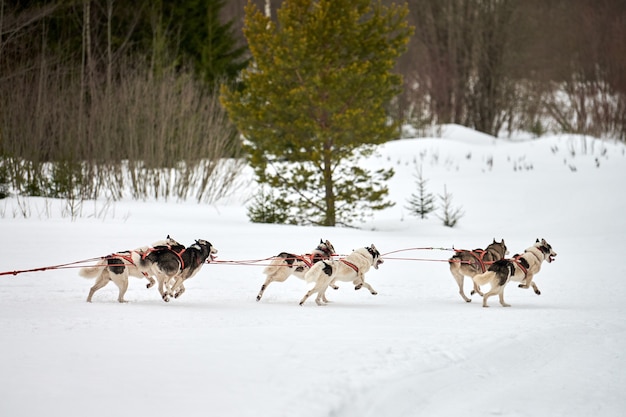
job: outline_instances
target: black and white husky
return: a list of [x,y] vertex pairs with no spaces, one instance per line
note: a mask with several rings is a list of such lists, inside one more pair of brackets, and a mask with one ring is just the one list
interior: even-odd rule
[[475,283],[479,285],[484,285],[488,283],[491,285],[491,290],[483,295],[483,307],[488,307],[487,301],[490,296],[498,294],[500,303],[504,307],[511,306],[505,302],[503,296],[504,288],[509,281],[515,281],[520,282],[519,287],[524,288],[533,287],[534,292],[538,295],[540,294],[538,287],[533,281],[534,276],[540,271],[543,261],[547,261],[551,263],[557,255],[545,239],[537,239],[534,245],[526,249],[522,255],[514,255],[513,259],[504,259],[494,262],[485,273],[479,274],[474,276]]
[[158,289],[161,296],[164,301],[168,302],[171,297],[177,298],[185,292],[184,281],[193,277],[207,261],[209,262],[213,260],[218,251],[211,243],[205,240],[197,239],[195,243],[186,248],[184,246],[167,248],[160,248],[157,250],[153,250],[140,260],[141,267],[148,269],[156,278],[158,282]]
[[119,290],[118,298],[118,302],[122,303],[126,302],[124,296],[128,287],[128,276],[148,279],[147,289],[151,287],[155,284],[149,266],[140,261],[152,251],[165,250],[177,247],[185,248],[168,235],[166,239],[161,241],[156,242],[149,246],[141,247],[136,249],[117,252],[103,257],[96,265],[79,269],[79,275],[86,278],[97,278],[95,284],[91,287],[86,301],[90,303],[95,292],[107,285],[111,281],[116,284]]
[[330,259],[333,254],[335,254],[335,250],[332,244],[328,240],[324,241],[321,238],[319,245],[309,254],[301,255],[297,255],[290,253],[282,252],[272,259],[270,265],[265,268],[263,273],[267,276],[255,300],[259,301],[262,297],[269,284],[273,282],[284,282],[289,276],[294,275],[303,280],[305,275],[313,265],[322,260]]
[[325,296],[325,292],[329,285],[336,289],[334,285],[336,281],[342,281],[353,282],[355,290],[359,290],[363,286],[367,288],[373,296],[378,293],[365,280],[365,274],[372,266],[376,269],[384,262],[379,252],[373,244],[371,246],[357,249],[345,258],[339,259],[323,260],[312,266],[305,276],[305,280],[312,286],[307,292],[300,302],[301,306],[312,294],[317,293],[316,302],[319,306],[328,302]]

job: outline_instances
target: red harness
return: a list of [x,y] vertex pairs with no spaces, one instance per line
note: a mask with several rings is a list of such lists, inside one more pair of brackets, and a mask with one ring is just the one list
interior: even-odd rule
[[[315,256],[315,254],[311,253],[312,254],[307,254],[299,256],[296,255],[296,258],[304,262],[308,268],[311,268],[314,262]],[[322,250],[320,251],[326,256],[321,259],[330,259],[331,255],[330,253]]]
[[526,276],[528,272],[527,268],[518,260],[523,256],[521,255],[517,255],[512,260],[524,273]]
[[[132,256],[123,254],[121,253],[116,253],[109,255],[108,258],[113,258],[111,257],[120,258],[126,261],[131,265],[136,266],[135,262],[133,261]],[[140,271],[144,277],[148,278],[149,277],[148,273],[144,271]],[[142,253],[142,260],[144,256]]]
[[[182,254],[185,252],[186,248],[183,247],[180,252],[176,252],[176,251],[172,249],[173,248],[169,245],[165,248],[175,254],[178,258],[180,262],[181,266],[181,270],[185,268],[185,264],[182,258]],[[149,248],[146,252],[141,255],[141,258],[144,259],[152,252],[157,251],[163,249]]]
[[309,268],[311,267],[313,263],[313,259],[314,255],[312,254],[305,254],[307,255],[297,256],[296,257],[296,258],[304,262],[307,266]]
[[135,266],[135,264],[130,255],[126,255],[121,253],[114,253],[110,255],[105,258],[120,258],[126,261],[130,264],[134,266]]
[[359,271],[357,266],[350,262],[345,260],[346,259],[341,259],[341,261],[351,268],[358,274]]
[[486,265],[485,267],[486,262],[482,261],[487,251],[481,249],[477,249],[472,251],[468,251],[478,262],[481,268],[482,272],[482,273],[486,272]]

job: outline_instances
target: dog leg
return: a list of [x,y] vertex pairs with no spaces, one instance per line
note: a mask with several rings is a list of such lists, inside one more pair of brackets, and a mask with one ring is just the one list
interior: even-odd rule
[[98,277],[95,284],[91,287],[86,301],[91,303],[92,302],[92,298],[95,292],[107,285],[110,280],[108,276],[108,271],[104,270],[101,273]]
[[320,306],[324,305],[323,298],[323,294],[320,292],[319,291],[315,300],[316,304],[319,306]]
[[149,281],[147,285],[146,284],[146,288],[150,288],[154,286],[155,285],[155,281],[152,277],[148,276],[146,276],[146,279]]
[[336,279],[333,279],[329,284],[329,286],[335,290],[339,289],[339,285],[338,287],[335,283]]
[[529,288],[533,278],[533,274],[532,273],[528,272],[524,278],[518,286],[518,287],[526,289]]
[[168,283],[168,288],[167,292],[170,296],[171,297],[177,298],[178,296],[177,294],[180,292],[183,286],[183,281],[184,279],[182,275],[177,276],[175,279],[171,277]]
[[178,288],[178,289],[174,294],[174,298],[179,298],[186,290],[186,289],[182,283],[181,284]]
[[534,281],[531,281],[529,285],[519,284],[517,287],[526,289],[530,286],[528,285],[532,286],[533,290],[537,295],[541,295],[541,293]]
[[269,275],[261,287],[261,288],[256,298],[257,301],[260,301],[262,297],[264,292],[271,282],[273,282],[273,277],[270,275]]
[[534,282],[534,280],[531,284],[535,293],[535,294],[540,295],[541,293],[537,286]]
[[301,305],[302,306],[307,299],[308,298],[314,293],[314,291],[313,289],[308,291],[307,292],[304,297],[303,297],[299,303],[299,305]]
[[356,279],[352,281],[355,287],[354,289],[356,290],[360,290],[362,287],[364,283],[364,280],[361,274],[358,274]]
[[487,308],[488,307],[489,307],[487,303],[488,298],[499,293],[498,288],[500,287],[498,286],[493,286],[490,291],[484,294],[483,299],[483,307]]
[[[312,294],[321,292],[320,291],[320,288],[318,283],[316,283],[316,284],[313,288],[309,290],[301,300],[299,304],[301,305],[305,304],[304,303]],[[316,298],[316,302],[318,301]],[[319,299],[319,294],[318,297]]]
[[172,297],[173,297],[176,292],[178,292],[180,288],[183,284],[183,282],[186,278],[181,274],[176,277],[172,277],[168,280],[168,284],[167,285],[168,291],[167,291],[171,298]]
[[378,294],[372,287],[369,283],[365,282],[364,281],[362,285],[366,287],[370,292],[372,295],[376,295]]
[[510,307],[510,304],[507,304],[504,300],[504,288],[506,287],[501,287],[500,290],[499,294],[499,298],[500,304],[504,307]]
[[124,303],[128,302],[124,299],[124,296],[128,288],[128,277],[127,277],[120,276],[113,280],[119,288],[118,301],[120,303]]
[[[459,288],[459,293],[463,299],[467,302],[471,302],[471,299],[466,296],[464,292],[464,275],[458,271],[457,266],[453,264],[452,264],[450,268],[450,270]],[[474,284],[475,290],[476,288],[476,284]]]
[[284,282],[292,274],[293,270],[285,263],[281,263],[281,264],[272,268],[273,269],[266,270],[267,277],[260,290],[256,298],[259,302],[270,283],[275,282]]
[[160,275],[157,275],[158,287],[159,292],[164,302],[169,302],[169,297],[168,293],[164,290],[164,283],[165,279],[169,279],[169,277],[166,278]]
[[[477,294],[481,296],[483,296],[484,295],[481,290],[479,286],[472,280],[473,284],[473,289],[470,294],[472,295]],[[470,301],[472,300],[467,300]]]

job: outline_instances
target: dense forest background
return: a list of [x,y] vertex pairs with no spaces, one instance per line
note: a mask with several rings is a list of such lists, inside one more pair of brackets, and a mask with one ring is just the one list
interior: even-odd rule
[[[224,167],[220,162],[230,157],[236,162],[241,151],[233,128],[219,103],[216,86],[236,81],[238,72],[247,65],[249,56],[242,30],[246,0],[142,0],[132,1],[110,0],[0,1],[0,197],[9,188],[19,193],[69,198],[97,196],[103,191],[115,200],[129,184],[135,198],[158,197],[192,198],[209,202],[226,190],[239,164]],[[548,132],[571,132],[626,140],[626,3],[622,0],[409,0],[409,22],[415,29],[407,51],[397,63],[397,72],[403,75],[404,90],[389,106],[389,115],[423,129],[440,123],[458,123],[493,135],[506,136],[520,130],[539,136]],[[282,0],[251,0],[274,17]]]
[[[548,132],[570,132],[626,140],[626,3],[622,0],[408,0],[410,24],[416,28],[409,44],[409,51],[400,58],[396,69],[404,78],[404,90],[391,110],[396,117],[410,122],[417,127],[443,123],[457,123],[493,135],[506,136],[517,130],[529,131],[539,136]],[[224,9],[225,17],[233,20],[236,34],[242,24],[241,11],[248,0],[230,0]],[[260,8],[270,5],[273,16],[284,0],[253,0]],[[385,4],[399,3],[393,0],[381,0]]]

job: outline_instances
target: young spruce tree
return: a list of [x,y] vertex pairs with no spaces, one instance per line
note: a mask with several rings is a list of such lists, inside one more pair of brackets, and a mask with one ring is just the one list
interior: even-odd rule
[[422,219],[427,218],[427,215],[435,210],[435,196],[431,193],[427,191],[426,186],[428,180],[423,177],[421,167],[417,166],[415,175],[417,187],[417,192],[412,194],[411,195],[407,202],[408,203],[406,207],[412,215],[418,216]]
[[401,88],[401,76],[392,73],[396,60],[404,51],[412,30],[406,22],[407,6],[385,6],[378,0],[285,0],[277,13],[276,23],[267,17],[252,3],[247,5],[244,31],[253,60],[251,66],[242,72],[241,88],[222,87],[220,99],[245,140],[244,144],[258,181],[273,188],[274,194],[272,198],[288,210],[286,222],[332,226],[350,223],[393,204],[385,199],[389,191],[384,183],[394,174],[391,168],[372,171],[358,164],[359,158],[371,155],[375,145],[391,140],[397,133],[397,125],[390,123],[386,107]]

